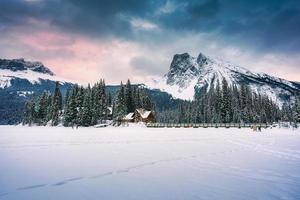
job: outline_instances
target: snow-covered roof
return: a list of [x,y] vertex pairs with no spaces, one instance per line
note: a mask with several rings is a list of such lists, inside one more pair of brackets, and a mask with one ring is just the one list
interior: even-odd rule
[[149,114],[150,116],[151,111],[145,111],[142,116],[142,118],[148,118]]
[[148,118],[149,114],[150,116],[151,111],[149,111],[142,109],[136,109],[138,113],[139,111],[139,115],[140,114],[142,118]]
[[124,118],[124,120],[129,120],[133,119],[133,117],[134,113],[132,112],[133,113],[128,113]]
[[[143,119],[144,119],[148,118],[151,112],[152,111],[143,110],[145,109],[139,108],[141,109],[136,109],[136,113],[137,111],[138,113],[141,117]],[[130,112],[132,113],[128,113],[123,119],[124,120],[130,120],[134,119],[134,116],[135,112]]]

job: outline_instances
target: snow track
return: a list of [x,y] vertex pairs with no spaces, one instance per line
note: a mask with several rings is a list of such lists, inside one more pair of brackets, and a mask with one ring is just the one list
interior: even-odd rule
[[22,127],[0,126],[0,199],[136,199],[228,199],[300,199],[300,137],[299,130],[271,129],[265,130],[261,133],[254,133],[249,129],[216,129],[212,128],[204,129],[174,129],[120,128],[106,128],[100,129],[88,128],[70,129],[72,128]]

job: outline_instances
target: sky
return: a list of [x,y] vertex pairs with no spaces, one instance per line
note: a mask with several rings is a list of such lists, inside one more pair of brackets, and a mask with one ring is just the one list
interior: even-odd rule
[[33,61],[41,61],[57,75],[81,83],[93,83],[101,78],[105,79],[107,83],[116,84],[129,78],[134,82],[143,82],[160,77],[167,73],[174,54],[187,52],[196,57],[201,52],[208,56],[221,58],[253,71],[266,73],[293,81],[300,81],[300,1],[294,0],[150,0],[0,0],[0,58],[22,58]]

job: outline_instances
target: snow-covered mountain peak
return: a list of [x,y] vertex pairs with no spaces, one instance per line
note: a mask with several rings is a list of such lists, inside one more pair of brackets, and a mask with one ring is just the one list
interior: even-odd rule
[[234,85],[240,86],[242,84],[247,84],[254,92],[264,94],[281,105],[288,100],[292,100],[294,96],[300,92],[300,87],[299,83],[293,82],[278,78],[262,73],[256,73],[227,61],[210,57],[200,53],[197,58],[192,56],[187,53],[176,54],[173,58],[168,72],[163,79],[157,82],[153,87],[157,87],[171,94],[176,98],[189,100],[193,99],[195,92],[202,93],[207,92],[213,83],[214,87],[218,83],[222,84],[222,80],[225,79],[229,86]]
[[24,71],[28,70],[30,71],[37,72],[50,75],[51,76],[55,75],[54,74],[50,69],[45,66],[40,62],[34,62],[26,61],[22,58],[18,59],[0,59],[0,69],[15,71]]
[[10,87],[15,83],[19,83],[22,81],[26,81],[27,83],[34,84],[41,84],[41,81],[58,81],[62,83],[62,84],[70,82],[70,81],[64,79],[56,76],[55,75],[50,69],[45,66],[40,62],[32,62],[26,61],[22,58],[20,59],[0,59],[0,89],[2,88],[6,88]]
[[225,78],[229,85],[235,84],[236,82],[232,77],[235,73],[254,74],[249,71],[243,68],[237,66],[229,62],[225,61],[221,59],[215,59],[204,55],[204,54],[200,53],[197,58],[191,56],[187,53],[182,54],[177,54],[175,55],[171,64],[169,72],[165,75],[166,83],[171,86],[178,85],[181,89],[189,87],[191,82],[195,81],[196,78],[197,85],[208,85],[212,84],[212,83],[216,85],[217,81],[221,83]]
[[189,84],[193,77],[197,76],[199,69],[195,58],[186,53],[182,54],[177,54],[173,57],[173,61],[171,63],[169,72],[165,75],[165,78],[168,85],[175,85],[173,84],[179,85],[184,88],[186,86],[185,85]]
[[199,54],[197,58],[197,62],[200,66],[204,65],[207,61],[208,59],[209,61],[208,56],[207,58],[204,54],[200,53]]

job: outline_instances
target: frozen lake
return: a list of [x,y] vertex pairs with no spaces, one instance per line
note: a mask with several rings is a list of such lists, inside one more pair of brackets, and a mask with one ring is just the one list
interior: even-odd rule
[[108,200],[149,200],[186,200],[193,199],[226,200],[259,199],[263,200],[272,199],[300,199],[300,130],[269,129],[256,134],[249,129],[206,129],[202,128],[196,129],[191,128],[153,129],[136,127],[122,128],[80,128],[76,131],[69,128],[26,127],[0,126],[0,199],[31,200],[61,199]]

